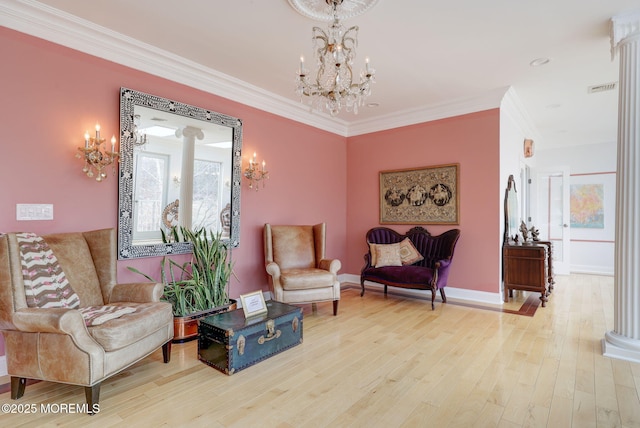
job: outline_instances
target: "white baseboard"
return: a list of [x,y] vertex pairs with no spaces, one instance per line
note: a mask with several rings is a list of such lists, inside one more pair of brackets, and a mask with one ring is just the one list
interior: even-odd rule
[[4,376],[8,375],[6,359],[6,355],[2,355],[4,356],[0,356],[0,376]]
[[570,267],[571,273],[589,274],[596,275],[610,276],[614,276],[614,272],[611,267],[605,266],[576,265],[571,265]]
[[[451,298],[480,303],[491,304],[504,304],[501,293],[495,293],[473,290],[459,288],[447,286],[445,290],[447,298]],[[431,299],[431,292],[424,290],[418,290],[399,288],[405,294]],[[347,283],[360,284],[360,276],[352,274],[343,274],[338,276],[341,283]],[[365,283],[366,288],[383,289],[385,285],[367,281]],[[390,290],[396,287],[390,287]]]

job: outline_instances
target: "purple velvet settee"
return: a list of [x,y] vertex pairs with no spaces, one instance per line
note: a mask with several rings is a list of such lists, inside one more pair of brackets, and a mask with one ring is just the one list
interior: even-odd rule
[[[435,292],[439,289],[443,302],[447,303],[444,288],[447,284],[449,272],[455,247],[460,235],[460,229],[453,229],[433,237],[424,227],[415,227],[411,229],[404,235],[385,227],[374,227],[367,232],[366,239],[370,251],[364,256],[365,264],[361,272],[361,297],[365,291],[364,281],[376,282],[384,285],[384,293],[387,294],[387,286],[391,286],[414,289],[431,290],[432,294],[432,309],[434,309]],[[399,264],[394,255],[387,257],[389,250],[399,248],[401,259]],[[395,247],[388,244],[397,244]],[[383,258],[381,263],[379,256]]]

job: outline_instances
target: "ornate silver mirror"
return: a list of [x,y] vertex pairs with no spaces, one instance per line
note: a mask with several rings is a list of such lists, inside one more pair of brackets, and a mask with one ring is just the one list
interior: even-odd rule
[[126,259],[192,252],[189,243],[163,243],[162,231],[166,232],[173,226],[183,226],[194,229],[203,227],[219,233],[234,247],[239,244],[241,171],[242,123],[239,119],[198,107],[121,87],[120,98],[120,142],[118,259]]

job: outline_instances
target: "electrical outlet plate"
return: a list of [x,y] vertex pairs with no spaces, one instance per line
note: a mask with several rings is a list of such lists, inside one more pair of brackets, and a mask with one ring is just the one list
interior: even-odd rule
[[19,221],[44,220],[53,220],[53,204],[16,204],[16,219]]

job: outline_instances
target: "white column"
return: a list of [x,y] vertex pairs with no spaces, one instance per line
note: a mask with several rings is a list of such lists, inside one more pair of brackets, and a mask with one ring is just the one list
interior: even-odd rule
[[193,183],[194,167],[195,145],[195,139],[203,140],[204,136],[203,131],[198,128],[187,126],[176,131],[176,137],[183,137],[182,157],[180,187],[180,196],[178,220],[180,225],[191,229],[193,217],[192,211],[193,201]]
[[612,55],[618,54],[620,59],[619,82],[617,170],[617,175],[615,251],[614,330],[607,332],[603,341],[603,355],[636,362],[640,362],[640,12],[617,16],[612,19],[611,33]]

